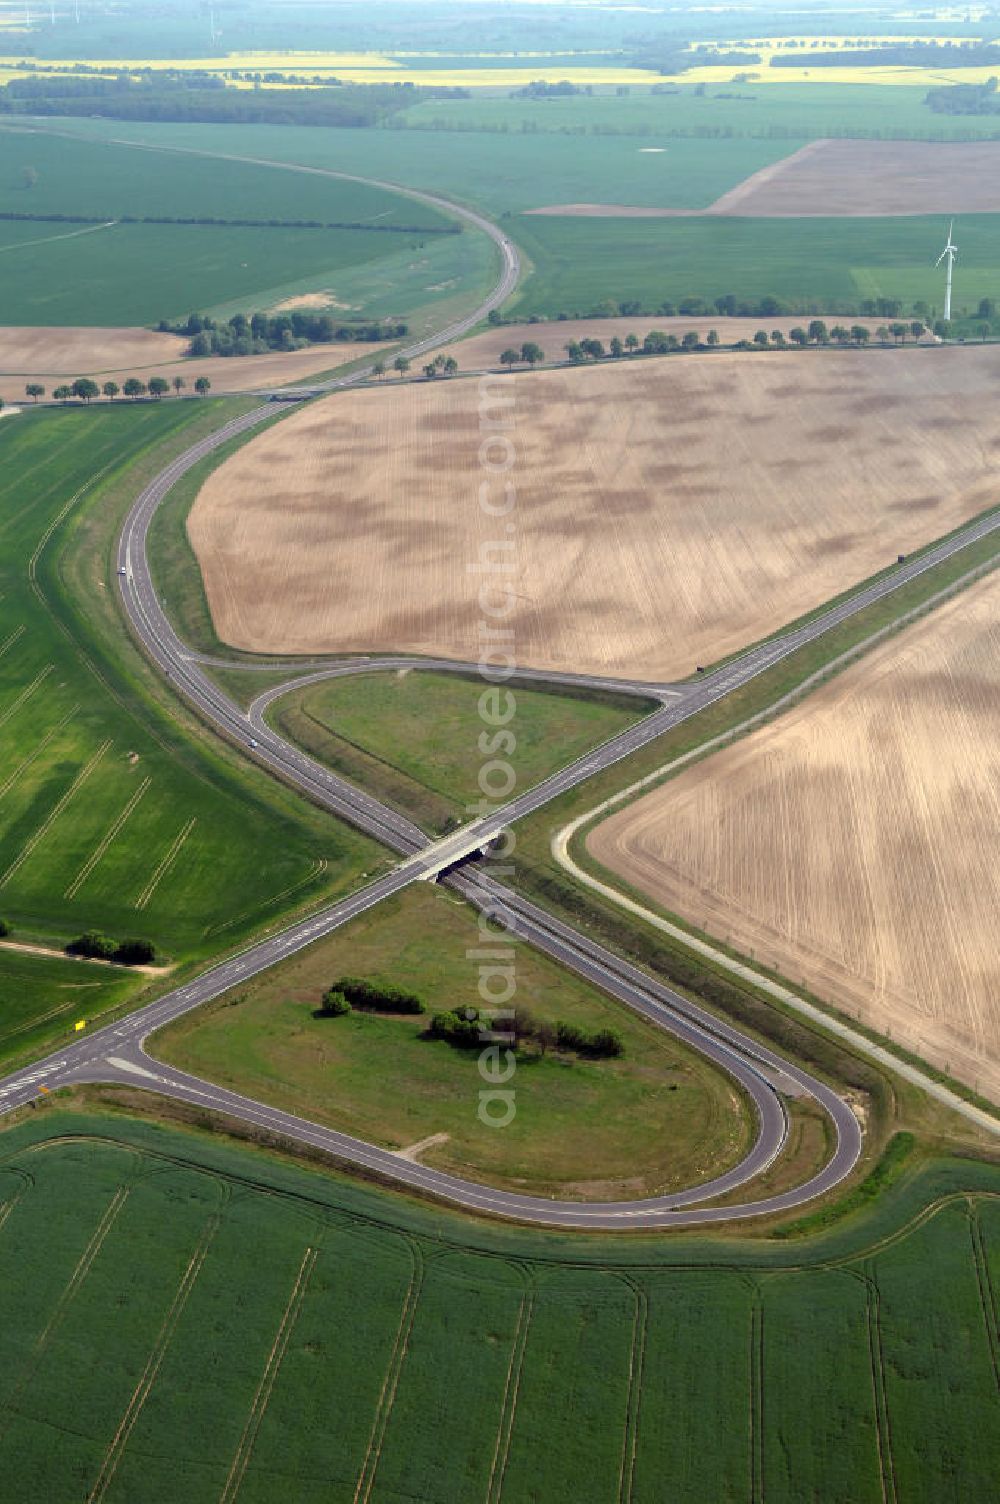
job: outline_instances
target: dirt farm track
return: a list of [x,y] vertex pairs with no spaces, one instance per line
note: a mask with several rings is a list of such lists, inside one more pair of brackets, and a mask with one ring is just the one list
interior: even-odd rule
[[596,859],[671,910],[814,991],[994,1098],[1000,1100],[1000,966],[996,937],[1000,884],[1000,576],[994,574],[888,643],[771,725],[699,764],[593,829],[586,844]]
[[702,354],[492,379],[490,391],[513,405],[491,410],[510,421],[510,473],[516,505],[502,527],[481,509],[481,382],[476,378],[365,389],[312,404],[252,440],[208,478],[191,512],[189,527],[219,637],[242,649],[269,653],[399,649],[476,659],[478,655],[480,549],[500,536],[510,538],[517,660],[526,665],[671,680],[764,636],[995,501],[995,463],[1000,450],[1000,349],[986,348]]

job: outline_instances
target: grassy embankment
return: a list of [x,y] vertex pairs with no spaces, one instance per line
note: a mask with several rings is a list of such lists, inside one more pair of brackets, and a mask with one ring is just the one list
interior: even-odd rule
[[416,1497],[442,1501],[613,1499],[660,1499],[665,1477],[678,1504],[754,1496],[785,1504],[811,1497],[875,1504],[894,1495],[912,1504],[991,1495],[999,1463],[994,1292],[1000,1268],[997,1167],[915,1154],[894,1165],[886,1193],[848,1220],[791,1244],[701,1236],[574,1239],[503,1227],[472,1227],[455,1216],[187,1134],[55,1104],[0,1139],[0,1479],[31,1478],[43,1496],[159,1500],[273,1499],[276,1489],[299,1500]]
[[[169,403],[85,411],[40,412],[5,421],[0,431],[3,470],[0,497],[0,913],[18,939],[60,946],[90,927],[118,936],[145,935],[174,963],[196,962],[229,947],[292,908],[341,890],[380,859],[376,848],[307,805],[229,752],[178,705],[129,640],[121,618],[112,561],[116,532],[131,497],[168,459],[223,420],[218,404]],[[47,970],[0,1022],[0,1052],[33,1048],[57,1036],[75,1010],[72,988],[100,983],[107,1003],[121,995],[105,970],[66,963],[62,984]],[[2,952],[5,972],[26,976],[26,962]]]

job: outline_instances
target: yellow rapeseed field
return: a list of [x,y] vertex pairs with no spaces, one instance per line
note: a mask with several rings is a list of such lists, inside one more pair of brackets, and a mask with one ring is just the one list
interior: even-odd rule
[[[277,72],[309,78],[317,74],[329,74],[349,83],[411,83],[415,85],[447,87],[520,87],[542,76],[565,79],[580,86],[655,83],[662,78],[657,72],[624,66],[610,67],[587,66],[583,61],[579,67],[545,67],[543,58],[534,64],[512,59],[510,68],[421,68],[419,54],[403,61],[376,53],[236,52],[218,58],[154,59],[131,59],[127,66],[154,70],[206,71],[220,76],[232,72]],[[19,77],[19,56],[0,57],[0,70]],[[93,60],[87,66],[113,74],[121,67],[112,60]],[[71,67],[72,60],[48,60],[55,67]]]

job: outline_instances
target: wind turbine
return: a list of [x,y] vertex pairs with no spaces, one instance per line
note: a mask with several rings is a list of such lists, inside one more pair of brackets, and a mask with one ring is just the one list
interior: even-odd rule
[[944,305],[944,321],[948,322],[951,318],[952,278],[954,261],[957,254],[957,249],[952,240],[954,221],[950,222],[947,243],[935,265],[939,266],[943,260],[947,259],[945,300]]

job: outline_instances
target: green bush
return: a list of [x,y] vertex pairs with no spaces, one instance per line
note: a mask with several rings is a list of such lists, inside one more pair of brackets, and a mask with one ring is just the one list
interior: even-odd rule
[[608,1028],[591,1032],[579,1026],[562,1022],[553,1026],[545,1021],[537,1021],[524,1009],[515,1010],[512,1018],[493,1016],[492,1011],[481,1017],[474,1007],[465,1007],[461,1009],[434,1013],[428,1031],[432,1037],[441,1038],[460,1048],[474,1048],[499,1041],[514,1049],[532,1040],[544,1052],[549,1045],[593,1058],[617,1057],[624,1053],[624,1042],[618,1033]]
[[319,1012],[323,1017],[335,1017],[347,1015],[352,1011],[351,1003],[342,991],[332,988],[324,994]]
[[109,961],[114,959],[117,948],[117,942],[102,933],[94,931],[87,931],[66,947],[68,954]]
[[67,954],[113,962],[128,966],[151,964],[156,958],[155,947],[146,939],[130,939],[120,942],[100,932],[88,931],[66,946]]
[[0,920],[0,938],[7,937],[10,933],[10,928],[7,922],[1,919]]
[[620,1035],[611,1029],[605,1029],[591,1032],[579,1026],[559,1021],[556,1026],[556,1043],[558,1048],[597,1058],[617,1057],[624,1053],[624,1043]]
[[156,959],[156,949],[150,941],[143,939],[128,939],[119,943],[115,950],[113,959],[123,965],[149,965],[154,963]]
[[418,996],[389,985],[376,985],[365,979],[347,976],[341,978],[332,984],[331,991],[340,992],[355,1007],[363,1010],[378,1011],[418,1015],[427,1012],[424,1003]]
[[432,1017],[429,1030],[432,1037],[445,1039],[451,1044],[461,1048],[478,1048],[482,1042],[480,1026],[474,1009],[466,1009],[458,1012],[446,1011],[435,1013]]

